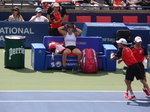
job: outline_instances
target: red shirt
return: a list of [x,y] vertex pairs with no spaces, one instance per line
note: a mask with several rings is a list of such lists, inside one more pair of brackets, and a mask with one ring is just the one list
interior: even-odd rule
[[131,48],[134,56],[136,59],[138,63],[140,63],[144,61],[145,54],[146,55],[148,55],[148,53],[147,53],[145,48],[143,47],[138,48],[132,47],[134,48]]
[[56,24],[55,24],[53,20],[55,19],[55,21],[57,21],[61,19],[61,14],[59,12],[57,13],[52,12],[50,15],[50,18],[52,23],[51,28],[57,28],[61,26],[62,24],[62,22],[60,22]]
[[133,54],[133,53],[129,47],[124,47],[122,51],[122,59],[127,66],[133,65],[133,64],[137,63],[137,62]]

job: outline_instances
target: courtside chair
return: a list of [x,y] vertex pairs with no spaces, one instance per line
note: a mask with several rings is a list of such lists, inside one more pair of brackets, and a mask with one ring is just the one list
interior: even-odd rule
[[147,16],[147,23],[150,23],[150,16]]
[[76,16],[76,22],[91,22],[91,16]]
[[111,16],[96,16],[96,22],[100,22],[111,23]]
[[138,23],[138,16],[123,16],[123,23]]
[[64,21],[65,22],[69,22],[69,15],[66,15],[66,17]]

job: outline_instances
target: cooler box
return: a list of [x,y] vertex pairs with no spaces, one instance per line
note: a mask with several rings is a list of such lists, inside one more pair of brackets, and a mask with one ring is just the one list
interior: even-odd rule
[[9,36],[5,36],[5,68],[24,68],[24,62],[25,54],[25,50],[24,46],[25,36],[15,35],[11,35]]
[[45,60],[46,50],[45,46],[41,43],[32,43],[31,46],[32,51],[31,52],[31,65],[34,69],[35,70],[45,70]]

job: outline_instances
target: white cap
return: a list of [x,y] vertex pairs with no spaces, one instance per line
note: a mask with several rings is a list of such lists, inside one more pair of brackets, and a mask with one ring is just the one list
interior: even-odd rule
[[52,7],[60,7],[59,3],[55,2],[56,3],[53,3]]
[[142,40],[140,36],[136,36],[134,40],[136,42],[142,42]]
[[39,7],[37,7],[35,11],[38,12],[42,12],[42,9]]
[[121,38],[117,41],[116,42],[116,43],[120,43],[126,45],[127,43],[126,39],[122,38]]

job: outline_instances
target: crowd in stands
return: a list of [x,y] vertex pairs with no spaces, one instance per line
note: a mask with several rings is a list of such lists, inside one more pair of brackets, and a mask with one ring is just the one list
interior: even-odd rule
[[4,8],[5,7],[1,5],[5,5],[5,1],[7,0],[0,0],[0,6],[1,4],[0,8]]
[[[65,5],[69,6],[70,5],[69,9],[70,8],[73,9],[85,9],[85,10],[87,9],[92,10],[90,9],[105,10],[117,10],[115,9],[124,10],[149,10],[150,4],[150,0],[81,0],[83,1],[78,0],[80,1],[70,2],[72,1],[68,2],[60,2],[61,4],[65,6]],[[49,5],[50,7],[51,2],[46,2],[45,0],[41,0],[37,1],[39,0],[35,1],[37,2],[38,6],[40,6],[45,9],[48,9]],[[0,5],[5,5],[6,0],[0,0]],[[32,1],[28,0],[28,2],[30,5],[34,5],[35,3]],[[0,6],[0,8],[2,8],[5,6]],[[93,6],[97,8],[92,8],[91,6]],[[65,8],[67,9],[69,8],[67,7]],[[91,7],[88,7],[86,6],[90,6]],[[80,6],[80,8],[77,7]],[[95,6],[100,6],[98,7]],[[85,6],[87,7],[84,7]],[[85,8],[82,8],[83,7]]]
[[[66,10],[63,6],[62,7],[60,3],[54,2],[56,3],[52,3],[50,7],[48,8],[47,13],[47,17],[46,17],[42,15],[43,9],[41,7],[37,7],[35,10],[35,15],[30,18],[29,22],[47,22],[51,23],[49,25],[49,31],[48,35],[55,36],[61,36],[57,29],[61,26],[63,25],[64,20],[66,16]],[[20,12],[20,9],[17,7],[15,7],[11,9],[12,13],[8,18],[7,21],[24,21],[24,20]]]
[[[150,9],[149,6],[150,8],[150,0],[84,0],[82,1],[76,1],[76,2],[72,4],[68,2],[68,4],[65,3],[65,5],[72,5],[76,6],[75,9],[79,9],[79,10],[84,9],[86,9],[84,10],[89,9],[90,11],[91,7],[87,7],[88,6],[100,6],[93,9],[102,10],[117,10],[115,9],[119,10],[117,9],[122,10],[146,10]],[[42,5],[44,5],[44,6],[49,4],[50,3],[43,2]],[[60,3],[63,4],[63,3],[64,2]],[[77,7],[80,6],[80,8]],[[86,7],[84,7],[85,5]]]
[[[148,5],[149,7],[150,5],[150,0],[86,0],[82,1],[78,1],[76,4],[78,5],[76,6],[82,6],[86,5],[93,6],[101,6],[100,9],[108,10],[108,8],[106,8],[104,7],[109,7],[109,10],[110,9],[114,10],[112,9],[128,10],[136,10],[149,9]],[[142,8],[143,7],[140,6],[147,6]]]

